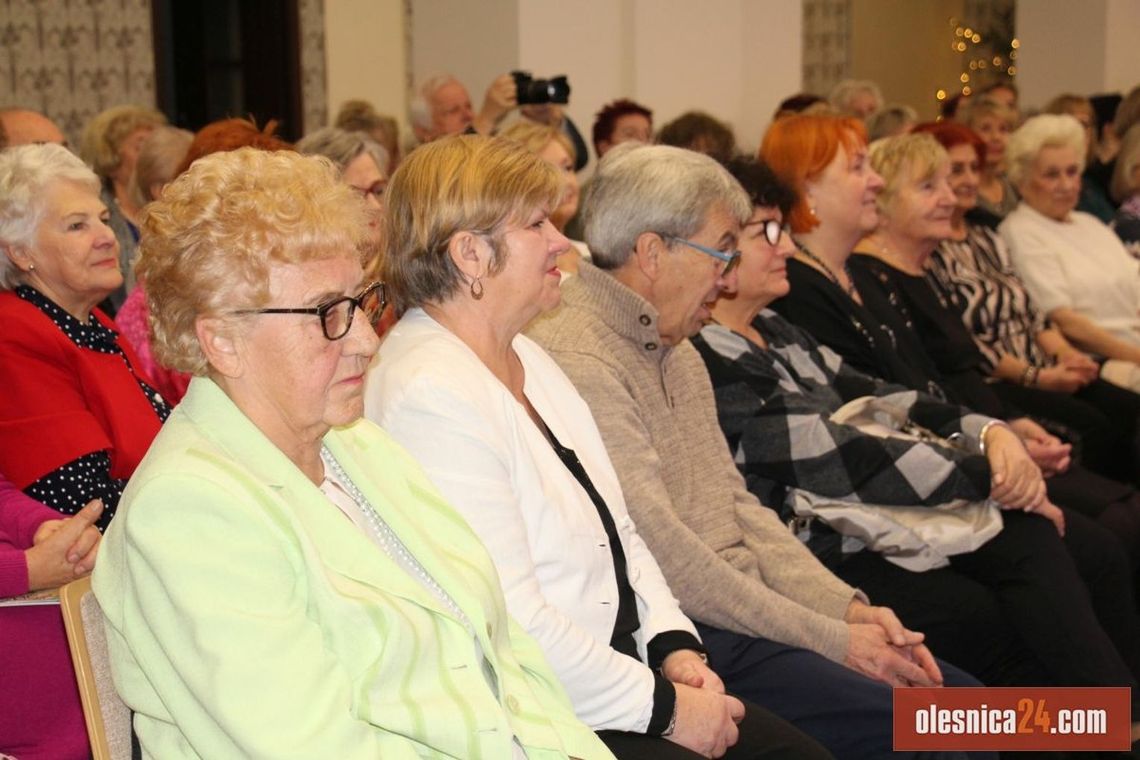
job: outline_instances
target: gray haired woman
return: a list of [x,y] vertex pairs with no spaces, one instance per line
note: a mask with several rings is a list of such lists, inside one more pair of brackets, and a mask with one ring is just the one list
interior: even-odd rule
[[382,231],[383,197],[388,181],[389,155],[381,145],[363,132],[343,130],[337,127],[324,127],[302,138],[295,146],[298,151],[305,154],[321,155],[331,160],[340,172],[342,180],[359,193],[367,206],[369,231],[364,244],[375,249],[370,255],[365,268],[369,275],[375,275],[379,268],[379,247]]

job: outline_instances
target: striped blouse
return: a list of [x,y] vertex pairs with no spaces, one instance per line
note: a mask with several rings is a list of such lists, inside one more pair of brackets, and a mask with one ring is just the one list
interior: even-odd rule
[[1048,326],[1045,317],[1034,307],[1025,288],[1013,267],[1006,246],[993,230],[983,225],[967,224],[967,237],[962,241],[944,240],[933,253],[927,265],[928,278],[937,291],[947,296],[960,314],[988,365],[986,369],[992,372],[1004,353],[1038,366],[1048,362],[1035,337]]

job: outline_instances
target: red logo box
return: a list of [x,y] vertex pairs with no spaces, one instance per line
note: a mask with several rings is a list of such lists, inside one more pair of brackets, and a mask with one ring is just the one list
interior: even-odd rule
[[1130,747],[1131,691],[1126,687],[1083,688],[1037,687],[987,687],[979,688],[894,688],[894,750],[987,750],[1006,751],[1029,750],[1128,751]]

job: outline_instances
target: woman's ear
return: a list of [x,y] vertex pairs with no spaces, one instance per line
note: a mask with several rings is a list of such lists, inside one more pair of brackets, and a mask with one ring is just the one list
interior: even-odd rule
[[240,350],[240,339],[236,334],[232,320],[216,317],[199,317],[195,322],[195,330],[200,346],[207,361],[216,372],[227,378],[236,378],[242,375],[244,367]]
[[31,258],[28,253],[26,247],[21,245],[4,244],[0,246],[3,250],[4,254],[14,267],[21,272],[25,273],[29,271],[32,264]]
[[461,231],[452,236],[448,243],[447,251],[457,269],[465,275],[469,281],[485,276],[489,270],[490,265],[491,249],[490,244],[481,236],[471,231]]

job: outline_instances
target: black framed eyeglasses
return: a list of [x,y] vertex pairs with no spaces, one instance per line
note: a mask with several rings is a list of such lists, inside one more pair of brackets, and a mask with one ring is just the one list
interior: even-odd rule
[[726,277],[738,266],[741,255],[740,250],[725,252],[673,235],[662,235],[666,238],[686,245],[705,254],[718,259],[725,263],[719,276]]
[[784,232],[788,232],[788,228],[779,221],[774,219],[769,219],[746,223],[744,227],[755,226],[761,226],[763,231],[764,237],[768,244],[774,247],[778,245],[781,237]]
[[341,297],[316,307],[306,308],[267,308],[238,310],[234,314],[307,314],[319,316],[324,336],[330,341],[340,340],[350,331],[356,311],[361,310],[371,326],[375,328],[387,303],[385,283],[373,282],[355,297]]

